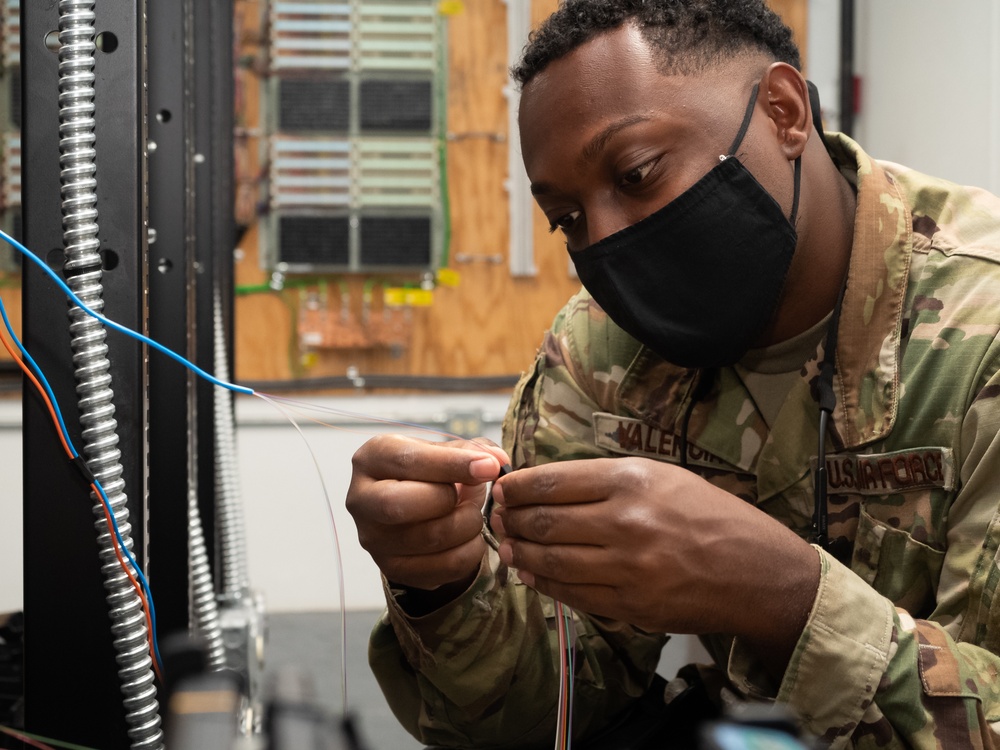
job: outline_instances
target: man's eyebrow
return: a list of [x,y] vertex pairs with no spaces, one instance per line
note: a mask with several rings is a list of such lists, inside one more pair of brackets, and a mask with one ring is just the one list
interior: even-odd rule
[[[578,161],[584,162],[593,159],[606,145],[609,140],[620,131],[639,123],[646,122],[652,119],[651,115],[639,114],[629,115],[609,124],[593,137],[582,150]],[[554,191],[551,185],[544,183],[532,183],[530,187],[532,195],[545,195]]]
[[594,158],[606,145],[609,140],[620,131],[632,126],[653,119],[647,114],[632,114],[615,121],[609,124],[593,137],[583,149],[580,156],[580,161],[587,161]]

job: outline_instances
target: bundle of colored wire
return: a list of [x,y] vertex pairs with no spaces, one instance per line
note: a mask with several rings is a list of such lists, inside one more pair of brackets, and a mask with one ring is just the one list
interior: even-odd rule
[[[148,583],[122,537],[113,513],[110,502],[103,487],[97,479],[91,476],[90,485],[95,497],[100,498],[109,532],[118,540],[115,550],[119,563],[138,595],[147,620],[151,659],[158,678],[163,682],[162,667],[156,636],[155,611]],[[6,336],[0,330],[0,342],[39,393],[53,421],[62,446],[70,461],[80,465],[82,461],[70,437],[57,401],[45,375],[15,333],[6,312],[2,299],[0,299],[0,316],[9,335],[16,345],[24,360],[14,350]],[[142,586],[137,582],[132,570],[142,580]],[[24,359],[31,365],[30,370]]]
[[24,744],[30,747],[38,748],[41,750],[52,750],[55,748],[63,748],[67,750],[95,750],[85,746],[53,739],[21,730],[15,730],[4,726],[0,726],[0,733],[7,735]]
[[450,432],[419,424],[318,405],[269,393],[263,394],[255,391],[255,395],[264,396],[275,406],[283,406],[282,412],[288,419],[288,411],[296,413],[312,422],[323,426],[342,431],[366,434],[370,434],[360,430],[354,430],[310,416],[307,412],[311,411],[325,413],[349,419],[396,427],[456,440],[463,440],[462,436]]
[[560,602],[556,601],[555,607],[559,657],[559,685],[555,750],[569,750],[572,746],[572,719],[574,668],[573,616],[571,610]]
[[44,743],[21,733],[15,730],[9,729],[5,727],[0,727],[0,732],[13,738],[30,747],[38,748],[41,750],[54,750],[52,746]]

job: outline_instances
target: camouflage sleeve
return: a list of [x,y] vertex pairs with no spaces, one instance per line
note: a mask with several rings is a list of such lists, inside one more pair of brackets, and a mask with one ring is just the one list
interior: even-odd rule
[[[948,540],[934,609],[926,619],[917,619],[895,606],[844,565],[822,552],[822,578],[814,607],[776,696],[802,716],[808,728],[831,747],[880,748],[980,748],[1000,745],[1000,613],[998,549],[1000,545],[1000,401],[1000,375],[995,375],[977,393],[963,420],[961,435],[961,488],[949,511]],[[891,562],[924,551],[911,548],[920,543],[886,527],[878,554],[891,564],[878,566],[889,571],[904,567]]]
[[[412,618],[405,613],[405,592],[386,590],[388,606],[370,639],[369,661],[392,710],[403,726],[421,742],[449,747],[516,748],[551,747],[554,738],[558,687],[558,645],[553,601],[524,586],[499,560],[492,545],[472,586],[457,601],[424,617]],[[519,382],[504,425],[505,445],[517,466],[552,460],[604,455],[593,447],[591,415],[596,410],[590,396],[577,382],[573,370],[573,340],[559,316],[533,367]],[[576,638],[574,737],[582,739],[606,725],[644,693],[653,678],[665,636],[644,633],[624,624],[575,614]]]

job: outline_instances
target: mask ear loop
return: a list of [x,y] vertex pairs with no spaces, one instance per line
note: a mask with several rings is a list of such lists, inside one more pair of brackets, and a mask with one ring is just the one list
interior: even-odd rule
[[821,107],[818,89],[812,81],[806,81],[809,96],[809,100],[812,113],[813,126],[816,133],[835,166],[840,170],[841,164],[837,156],[826,141],[824,124],[822,120]]
[[[733,157],[740,146],[748,130],[753,114],[759,90],[759,83],[755,83],[752,88],[751,95],[747,104],[741,125],[726,155],[720,155],[720,162]],[[795,159],[794,166],[793,200],[789,222],[794,228],[797,215],[800,193],[801,171],[801,155]]]
[[745,111],[744,117],[738,132],[726,155],[720,156],[720,161],[723,161],[727,158],[734,156],[737,150],[741,144],[749,127],[755,106],[759,89],[759,83],[755,83]]
[[799,205],[801,176],[801,156],[795,158],[794,165],[793,188],[793,199],[789,221],[794,229],[795,226]]

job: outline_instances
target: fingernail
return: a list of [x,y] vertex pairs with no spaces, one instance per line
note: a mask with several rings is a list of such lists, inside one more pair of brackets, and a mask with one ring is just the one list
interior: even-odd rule
[[493,499],[495,505],[503,506],[504,502],[502,486],[498,483],[494,483],[491,489],[491,492]]
[[500,558],[503,563],[509,566],[512,565],[513,555],[511,545],[505,542],[500,545],[498,549],[498,553]]
[[470,474],[477,479],[488,480],[494,478],[497,473],[497,462],[494,458],[484,457],[470,462],[469,466]]

